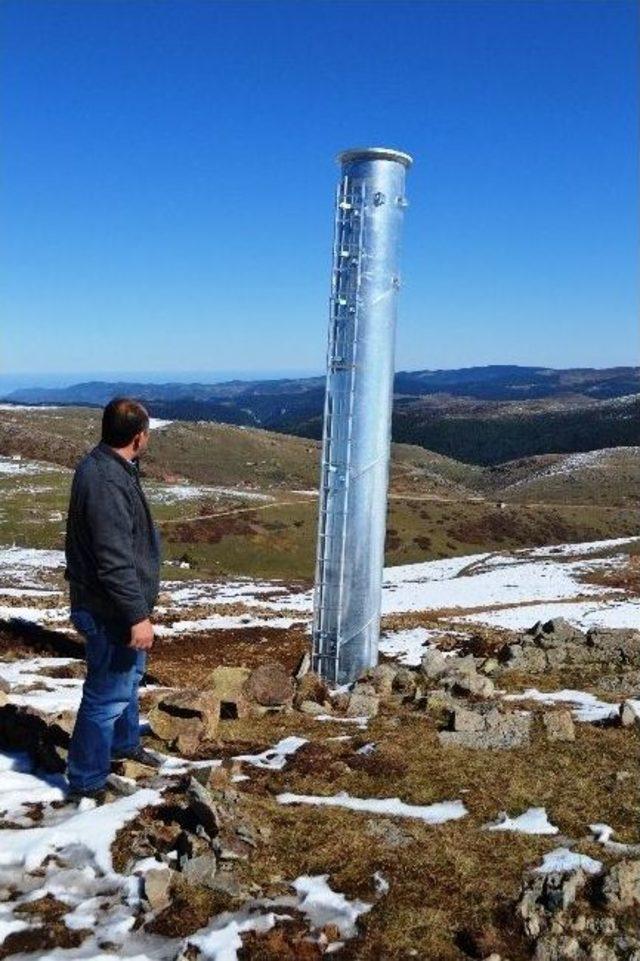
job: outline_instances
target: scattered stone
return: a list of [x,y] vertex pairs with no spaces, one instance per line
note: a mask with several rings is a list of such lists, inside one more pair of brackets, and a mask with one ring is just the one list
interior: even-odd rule
[[331,698],[330,702],[333,709],[333,713],[338,714],[346,714],[349,708],[350,696],[347,692],[340,691]]
[[312,716],[319,716],[331,713],[331,706],[324,706],[312,700],[304,700],[298,705],[298,709],[303,713]]
[[517,641],[502,648],[501,659],[507,668],[532,673],[540,673],[567,665],[600,665],[610,669],[614,666],[627,672],[640,667],[640,631],[625,628],[617,629],[593,628],[585,635],[563,618],[556,618],[543,624],[537,623],[529,630],[518,637]]
[[531,715],[523,712],[515,712],[503,713],[495,707],[488,709],[482,704],[479,710],[470,710],[458,706],[450,713],[448,728],[437,733],[440,743],[443,747],[452,746],[479,749],[508,749],[518,747],[530,741]]
[[506,668],[528,673],[542,673],[548,668],[546,651],[536,647],[515,643],[508,646],[504,655],[505,663]]
[[609,871],[602,884],[602,895],[605,905],[614,911],[619,911],[640,906],[640,860],[623,860],[613,866]]
[[462,657],[448,656],[436,648],[430,648],[424,654],[421,663],[421,672],[427,678],[438,682],[450,690],[483,698],[488,698],[494,695],[495,689],[493,682],[485,673],[479,673],[474,656],[470,654]]
[[260,665],[251,672],[244,686],[244,693],[252,704],[265,709],[282,708],[290,708],[293,702],[294,690],[293,679],[285,668],[277,662]]
[[209,685],[217,697],[220,703],[220,717],[224,719],[245,718],[252,715],[251,703],[245,692],[245,685],[251,673],[250,669],[242,667],[232,667],[220,666],[213,671],[209,678]]
[[453,727],[455,731],[486,731],[486,717],[479,712],[463,708],[456,708],[454,712],[454,722]]
[[616,772],[615,778],[617,783],[624,783],[633,777],[632,773],[626,770],[620,770]]
[[138,789],[137,784],[131,779],[123,777],[115,773],[110,773],[107,778],[105,785],[108,793],[112,793],[116,798],[122,796],[132,796]]
[[393,693],[394,680],[398,672],[398,668],[391,664],[387,663],[383,663],[378,665],[369,672],[367,676],[376,693],[383,698],[389,697]]
[[580,869],[568,872],[554,872],[546,874],[530,873],[526,876],[517,909],[529,937],[538,938],[549,926],[554,915],[567,909],[575,900],[578,893],[586,884],[586,874]]
[[62,773],[66,766],[66,753],[76,716],[69,710],[50,715],[29,705],[22,706],[7,704],[0,707],[0,748],[12,751],[23,751],[29,754],[37,767],[48,773]]
[[445,711],[452,711],[459,705],[459,701],[449,692],[441,689],[437,689],[428,693],[425,702],[427,710],[432,713],[439,714]]
[[381,841],[388,846],[393,848],[398,847],[403,847],[413,842],[413,837],[397,823],[389,819],[367,819],[365,825],[367,834]]
[[594,651],[602,653],[609,657],[614,656],[620,661],[628,666],[640,666],[640,631],[631,629],[592,628],[587,634],[587,643]]
[[469,694],[478,697],[485,698],[489,698],[493,696],[495,692],[495,687],[491,679],[478,673],[474,666],[473,670],[465,669],[461,671],[455,669],[450,673],[445,676],[445,684],[456,692]]
[[501,666],[497,658],[489,657],[482,664],[480,668],[481,672],[487,675],[493,675],[499,672]]
[[415,673],[406,667],[402,667],[396,671],[392,686],[392,690],[402,696],[403,699],[411,699],[415,697],[417,686]]
[[446,665],[444,674],[440,676],[441,683],[449,689],[459,693],[469,694],[480,697],[491,697],[494,692],[494,685],[490,678],[478,673],[474,656],[468,655],[464,657],[450,657],[445,659]]
[[294,673],[295,682],[300,682],[305,675],[311,671],[311,658],[309,652],[305,651]]
[[568,621],[561,617],[557,617],[550,620],[543,624],[541,629],[537,634],[542,646],[552,646],[558,643],[577,640],[581,641],[583,637],[582,633]]
[[149,724],[154,734],[181,754],[189,756],[195,754],[202,743],[215,740],[220,716],[220,699],[214,691],[200,691],[193,688],[182,691],[164,694],[148,715]]
[[309,671],[300,680],[297,685],[294,703],[299,708],[302,703],[306,701],[316,702],[319,705],[324,705],[329,699],[329,689],[327,684],[320,676],[313,672]]
[[444,653],[437,648],[428,648],[421,660],[421,665],[420,669],[423,675],[432,680],[436,680],[445,674],[449,666],[450,658],[446,657]]
[[193,776],[189,781],[189,785],[187,794],[189,807],[210,838],[215,838],[220,832],[220,820],[217,806],[210,792]]
[[566,742],[575,740],[575,725],[570,711],[552,711],[543,713],[543,721],[546,731],[547,740],[551,742]]
[[128,759],[121,759],[114,763],[113,769],[115,773],[122,777],[137,780],[144,778],[153,776],[157,774],[157,769],[134,760]]
[[205,886],[234,898],[248,897],[248,891],[244,889],[236,876],[231,869],[227,870],[221,869],[214,875],[208,877],[206,881],[196,882],[205,884]]
[[636,670],[625,671],[624,669],[613,674],[603,674],[598,677],[598,686],[601,691],[612,693],[617,695],[628,696],[640,690],[640,671]]
[[347,715],[355,717],[373,717],[377,715],[379,710],[380,698],[373,686],[365,683],[357,682],[348,700]]
[[182,874],[184,878],[189,884],[200,885],[210,888],[214,887],[218,868],[216,855],[212,852],[208,852],[187,860],[184,864],[182,870]]
[[174,871],[167,868],[153,868],[145,873],[144,880],[144,895],[153,911],[161,911],[169,905],[171,898],[170,894]]
[[626,727],[635,726],[640,726],[640,701],[626,700],[621,707],[620,717],[622,726]]

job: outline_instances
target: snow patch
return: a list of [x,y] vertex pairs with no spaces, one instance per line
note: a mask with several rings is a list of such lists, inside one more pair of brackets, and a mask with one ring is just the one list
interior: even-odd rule
[[289,629],[294,623],[299,623],[299,619],[287,617],[275,617],[271,618],[253,617],[249,614],[233,615],[213,614],[203,619],[176,621],[169,626],[165,625],[154,625],[154,632],[158,637],[177,635],[193,632],[197,632],[217,630],[228,630],[258,627],[270,627],[282,629]]
[[461,639],[469,637],[468,632],[455,631],[446,633],[441,630],[416,627],[414,628],[387,633],[380,638],[379,645],[379,652],[389,658],[396,659],[400,664],[410,667],[416,667],[420,665],[423,656],[427,647],[441,638],[455,636]]
[[373,905],[358,900],[348,901],[344,894],[333,891],[328,884],[329,875],[306,876],[295,879],[292,886],[300,898],[299,909],[307,916],[313,927],[319,928],[332,924],[338,928],[342,937],[351,938],[357,934],[356,924],[358,917],[370,911]]
[[606,599],[583,602],[556,603],[540,605],[525,605],[507,609],[481,612],[457,618],[459,622],[484,624],[516,631],[526,630],[538,621],[546,621],[560,616],[585,633],[593,627],[610,628],[636,628],[640,622],[640,600],[633,598],[618,599]]
[[333,796],[301,795],[290,793],[284,793],[277,796],[278,803],[285,805],[305,804],[309,805],[337,807],[380,815],[420,819],[429,824],[438,824],[464,817],[468,812],[461,800],[434,803],[430,805],[418,805],[408,804],[397,798],[361,798],[353,797],[344,792]]
[[530,688],[519,694],[512,694],[504,695],[504,700],[512,701],[533,700],[549,706],[559,703],[573,705],[573,715],[577,721],[588,723],[600,722],[618,715],[619,711],[619,704],[599,700],[595,695],[582,691],[569,689],[553,692],[541,692],[534,688]]
[[142,789],[129,796],[121,798],[109,804],[80,812],[59,823],[44,827],[34,827],[29,830],[11,829],[0,830],[0,866],[23,866],[26,871],[35,871],[48,856],[56,851],[80,847],[89,852],[95,865],[106,874],[112,873],[111,847],[118,831],[145,807],[157,803],[161,796],[159,792],[151,789]]
[[294,736],[289,736],[278,742],[275,746],[264,751],[258,754],[250,755],[240,755],[235,757],[234,760],[248,763],[263,769],[280,770],[284,767],[289,757],[301,748],[304,744],[308,743],[306,738]]
[[585,855],[574,852],[565,847],[560,847],[544,855],[542,864],[535,869],[536,873],[542,874],[570,872],[580,869],[589,874],[599,874],[602,869],[602,863]]
[[529,808],[522,814],[514,818],[509,817],[505,811],[501,813],[497,822],[485,825],[486,830],[515,832],[532,835],[553,835],[559,833],[559,829],[549,821],[546,810],[543,806],[542,808]]

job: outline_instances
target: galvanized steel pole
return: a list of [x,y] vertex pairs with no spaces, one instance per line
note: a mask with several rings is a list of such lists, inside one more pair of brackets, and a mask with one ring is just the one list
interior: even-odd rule
[[394,346],[400,238],[405,203],[405,172],[412,162],[410,155],[385,148],[347,150],[339,156],[341,176],[337,191],[330,318],[313,619],[313,668],[332,683],[348,683],[377,662],[386,517],[394,366]]

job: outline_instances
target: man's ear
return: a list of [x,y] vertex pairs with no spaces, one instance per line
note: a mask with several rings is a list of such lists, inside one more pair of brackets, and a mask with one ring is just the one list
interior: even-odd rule
[[134,453],[137,453],[140,447],[142,434],[138,433],[133,439],[132,445]]

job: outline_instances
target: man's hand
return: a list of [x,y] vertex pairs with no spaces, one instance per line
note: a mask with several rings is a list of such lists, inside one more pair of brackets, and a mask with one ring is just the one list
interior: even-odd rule
[[130,646],[140,651],[148,650],[152,647],[154,638],[153,626],[151,622],[148,618],[135,624],[131,628],[131,635]]

